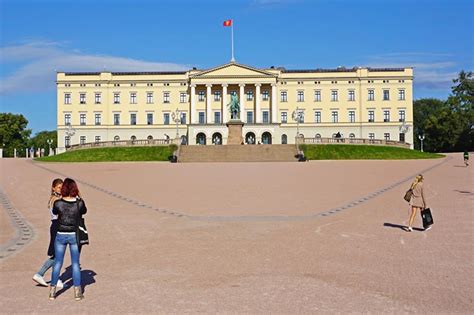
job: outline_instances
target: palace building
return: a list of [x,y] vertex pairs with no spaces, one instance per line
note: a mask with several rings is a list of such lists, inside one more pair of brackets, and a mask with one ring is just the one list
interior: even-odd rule
[[330,138],[339,135],[343,138],[385,139],[405,142],[413,146],[413,68],[352,68],[291,70],[280,67],[259,69],[233,62],[210,69],[202,70],[194,68],[188,71],[146,72],[57,72],[58,150],[62,151],[70,145],[94,142],[126,140],[180,138],[183,144],[227,144],[229,132],[227,124],[231,118],[228,106],[232,95],[236,95],[240,104],[240,119],[244,124],[242,128],[242,137],[246,143],[280,144],[295,143],[297,134],[305,138]]

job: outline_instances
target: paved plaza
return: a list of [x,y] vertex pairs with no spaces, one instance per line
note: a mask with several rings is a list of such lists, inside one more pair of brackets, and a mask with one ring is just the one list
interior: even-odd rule
[[[448,154],[445,159],[394,161],[313,161],[305,163],[209,163],[196,164],[138,163],[39,163],[23,159],[1,159],[0,168],[0,313],[48,313],[65,311],[75,313],[184,313],[227,313],[304,313],[365,312],[474,313],[473,236],[474,166],[464,167],[461,154]],[[46,206],[53,178],[67,176],[77,179],[88,208],[86,219],[92,244],[83,248],[81,260],[85,299],[79,302],[74,301],[69,267],[63,277],[67,285],[55,301],[48,301],[48,289],[34,284],[31,278],[45,260],[49,234],[49,214]],[[400,228],[407,224],[409,207],[402,198],[414,175],[424,173],[426,198],[433,212],[435,226],[429,231],[416,230],[409,234]],[[71,263],[67,251],[63,270]],[[414,226],[422,227],[419,215]]]

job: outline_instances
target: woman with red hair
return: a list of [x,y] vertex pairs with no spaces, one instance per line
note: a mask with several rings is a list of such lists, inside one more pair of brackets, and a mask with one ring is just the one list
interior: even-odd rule
[[80,253],[76,235],[77,230],[81,216],[88,211],[83,200],[79,198],[79,190],[75,181],[67,177],[62,184],[61,193],[62,198],[54,202],[52,213],[58,216],[58,229],[55,241],[55,263],[53,268],[52,279],[50,285],[49,299],[53,301],[56,297],[56,287],[63,262],[65,251],[68,244],[69,246],[73,276],[74,294],[75,300],[82,300],[84,297],[82,293],[80,263]]

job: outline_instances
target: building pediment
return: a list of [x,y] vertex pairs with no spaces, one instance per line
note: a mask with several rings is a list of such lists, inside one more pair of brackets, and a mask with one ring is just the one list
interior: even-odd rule
[[190,78],[200,79],[215,78],[252,78],[250,77],[259,78],[275,78],[278,76],[272,73],[261,70],[248,66],[240,64],[234,63],[230,63],[214,68],[210,69],[191,75]]

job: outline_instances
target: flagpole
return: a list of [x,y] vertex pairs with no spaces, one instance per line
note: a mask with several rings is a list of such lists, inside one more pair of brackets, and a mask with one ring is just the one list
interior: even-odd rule
[[232,18],[231,23],[231,33],[232,53],[231,62],[235,62],[234,53],[234,41],[233,30],[233,26],[234,22]]

